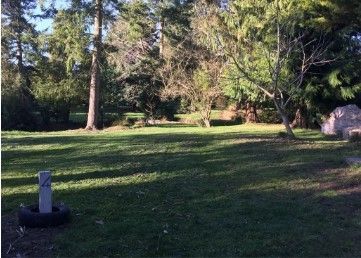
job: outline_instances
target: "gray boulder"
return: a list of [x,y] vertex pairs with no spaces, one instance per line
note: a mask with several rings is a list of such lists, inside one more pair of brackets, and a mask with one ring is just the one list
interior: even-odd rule
[[349,105],[337,108],[331,113],[329,118],[321,125],[321,130],[324,134],[331,135],[342,135],[346,139],[352,136],[361,132],[361,109],[354,105]]

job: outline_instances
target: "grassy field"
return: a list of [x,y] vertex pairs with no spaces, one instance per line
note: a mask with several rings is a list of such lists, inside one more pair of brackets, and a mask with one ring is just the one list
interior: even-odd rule
[[53,173],[54,200],[67,203],[72,208],[73,220],[55,239],[54,255],[67,256],[232,256],[361,256],[361,167],[349,167],[344,164],[344,156],[361,156],[361,143],[350,143],[325,138],[316,131],[296,130],[299,141],[288,141],[277,137],[277,133],[284,129],[278,125],[247,125],[216,127],[207,129],[197,127],[165,126],[147,127],[134,130],[88,133],[76,131],[46,133],[2,132],[2,215],[14,212],[21,203],[28,204],[37,202],[36,171],[50,169]]

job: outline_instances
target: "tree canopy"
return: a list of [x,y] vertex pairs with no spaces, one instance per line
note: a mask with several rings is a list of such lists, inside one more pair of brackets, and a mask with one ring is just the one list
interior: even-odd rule
[[[258,122],[271,110],[277,112],[285,127],[289,137],[293,137],[292,126],[310,127],[320,123],[320,119],[336,106],[348,103],[359,103],[361,98],[361,20],[360,15],[361,5],[360,1],[326,0],[273,0],[193,1],[161,0],[153,1],[133,0],[124,2],[113,0],[98,0],[94,1],[70,0],[60,9],[50,1],[2,1],[2,119],[6,122],[3,128],[34,128],[39,126],[35,115],[40,113],[43,126],[54,120],[67,122],[72,109],[88,108],[87,130],[101,128],[102,110],[109,108],[117,110],[122,107],[134,111],[144,112],[148,120],[161,118],[174,119],[174,113],[192,110],[199,112],[204,126],[210,126],[210,112],[221,102],[222,108],[233,104],[246,122]],[[32,21],[52,18],[52,28],[48,31],[39,31]]]

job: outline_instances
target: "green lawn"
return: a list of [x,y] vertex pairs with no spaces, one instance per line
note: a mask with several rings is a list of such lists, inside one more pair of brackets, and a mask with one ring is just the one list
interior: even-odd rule
[[[297,130],[296,134],[301,140],[292,142],[275,137],[282,127],[278,125],[240,125],[206,129],[197,127],[148,127],[126,131],[87,133],[75,131],[44,133],[2,132],[2,215],[14,212],[21,203],[28,204],[37,202],[36,171],[50,169],[53,173],[54,200],[66,202],[72,209],[73,219],[70,225],[57,236],[55,243],[55,255],[72,256],[236,256],[361,256],[361,167],[348,167],[343,163],[344,156],[361,156],[361,147],[359,143],[350,143],[325,138],[315,131]],[[102,220],[104,224],[97,224],[96,220]]]

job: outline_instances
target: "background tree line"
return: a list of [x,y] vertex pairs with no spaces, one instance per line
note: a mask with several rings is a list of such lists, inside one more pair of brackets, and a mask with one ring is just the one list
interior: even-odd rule
[[[361,103],[361,3],[356,0],[302,0],[231,0],[227,1],[191,0],[136,0],[120,2],[115,0],[69,1],[66,8],[56,9],[54,3],[34,0],[3,0],[2,5],[2,129],[35,129],[44,128],[53,122],[69,123],[69,116],[71,111],[81,108],[88,111],[86,128],[90,130],[102,127],[103,111],[109,109],[120,111],[120,107],[126,107],[130,110],[144,112],[148,120],[161,118],[174,119],[175,113],[195,111],[199,112],[204,126],[210,126],[210,112],[216,105],[224,107],[233,105],[235,109],[244,110],[244,120],[250,122],[266,121],[273,122],[283,121],[289,136],[293,137],[292,126],[308,127],[317,126],[321,116],[326,114],[336,106],[348,103]],[[34,22],[40,22],[45,18],[52,18],[52,29],[48,31],[37,31]],[[269,111],[278,114],[275,118]]]

